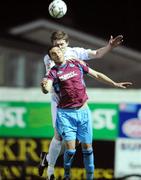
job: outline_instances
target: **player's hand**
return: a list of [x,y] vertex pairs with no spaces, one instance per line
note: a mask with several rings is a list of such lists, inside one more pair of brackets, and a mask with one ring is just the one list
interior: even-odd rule
[[120,88],[124,88],[124,89],[132,85],[132,83],[130,82],[121,82],[119,83],[115,83],[114,86]]
[[123,41],[123,35],[119,35],[114,38],[113,38],[112,34],[111,37],[109,41],[109,45],[113,48],[119,46]]
[[46,94],[48,91],[46,90],[47,80],[45,77],[41,82],[40,84],[41,86],[42,92]]
[[83,65],[86,66],[87,65],[83,60],[77,59],[67,59],[67,61],[72,62],[78,62]]
[[80,64],[84,65],[84,66],[88,65],[82,60],[79,60]]
[[67,61],[71,62],[75,62],[76,60],[73,58],[68,58]]
[[41,80],[41,85],[42,87],[46,86],[47,82],[47,79],[45,78],[43,78],[42,82]]

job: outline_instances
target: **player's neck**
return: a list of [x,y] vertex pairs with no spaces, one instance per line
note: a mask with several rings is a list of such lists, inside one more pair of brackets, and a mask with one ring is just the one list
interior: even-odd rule
[[54,63],[58,66],[64,66],[62,65],[66,64],[66,60],[65,60],[62,62]]

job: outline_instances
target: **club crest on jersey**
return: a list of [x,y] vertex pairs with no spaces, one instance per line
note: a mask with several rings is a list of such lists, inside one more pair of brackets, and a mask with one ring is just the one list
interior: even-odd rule
[[75,71],[72,71],[72,72],[65,74],[59,77],[60,81],[64,81],[69,79],[78,75]]
[[70,67],[74,67],[75,65],[71,63],[69,65]]
[[64,72],[62,71],[58,71],[57,74],[62,74]]

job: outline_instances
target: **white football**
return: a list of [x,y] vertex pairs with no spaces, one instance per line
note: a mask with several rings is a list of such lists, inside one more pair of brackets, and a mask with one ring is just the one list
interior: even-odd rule
[[67,7],[66,3],[62,0],[53,0],[49,5],[49,9],[48,7],[49,13],[50,15],[55,18],[59,18],[63,17],[66,13],[67,11]]

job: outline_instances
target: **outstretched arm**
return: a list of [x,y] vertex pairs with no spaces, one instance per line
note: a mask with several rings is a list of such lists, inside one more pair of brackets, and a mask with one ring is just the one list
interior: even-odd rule
[[114,39],[112,35],[107,45],[106,46],[93,51],[89,51],[88,53],[90,58],[101,58],[102,57],[114,48],[120,45],[123,41],[123,36],[121,35],[116,36]]
[[44,78],[41,83],[41,89],[44,94],[46,94],[51,91],[53,82],[52,80]]
[[120,82],[118,83],[114,81],[107,76],[102,73],[96,71],[90,68],[89,69],[89,73],[88,74],[97,80],[112,86],[115,87],[122,88],[126,88],[131,85],[133,84],[130,82]]

